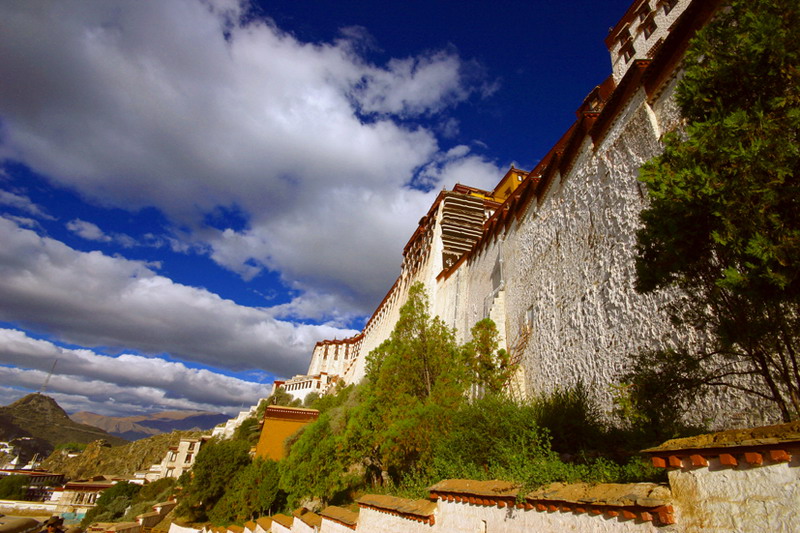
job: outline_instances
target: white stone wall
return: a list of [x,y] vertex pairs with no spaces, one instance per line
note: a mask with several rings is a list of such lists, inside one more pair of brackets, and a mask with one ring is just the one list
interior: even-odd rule
[[440,530],[433,526],[423,523],[407,519],[397,515],[378,511],[367,508],[361,508],[359,516],[357,532],[378,533],[434,533]]
[[253,416],[256,412],[258,405],[255,405],[250,407],[247,411],[242,411],[235,417],[222,424],[216,426],[212,432],[212,437],[216,437],[218,436],[224,439],[232,437],[237,428],[241,425],[243,421]]
[[348,527],[338,522],[323,517],[320,529],[320,533],[353,533],[355,530]]
[[493,507],[444,502],[440,501],[437,512],[437,522],[434,528],[436,533],[553,533],[577,532],[584,533],[671,533],[677,530],[672,526],[655,527],[652,522],[643,522],[639,520],[606,517],[602,515],[596,516],[585,513],[580,514],[557,511],[553,512]]
[[[291,533],[291,529],[287,528],[280,524],[276,522],[273,522],[272,525],[271,529],[271,533]],[[293,524],[294,526],[294,521]]]
[[173,522],[172,522],[169,529],[169,533],[199,533],[203,530],[188,527],[180,526]]
[[643,108],[644,102],[640,93],[597,150],[587,137],[572,171],[550,189],[550,194],[521,220],[518,228],[508,234],[503,247],[507,275],[506,314],[511,337],[516,337],[528,311],[532,307],[531,336],[523,358],[529,390],[537,395],[583,380],[605,408],[610,406],[609,385],[617,381],[625,355],[655,344],[667,331],[665,317],[659,312],[656,298],[635,293],[634,249],[638,215],[644,204],[642,191],[636,179],[638,166],[660,150]]
[[[637,179],[640,166],[663,150],[659,139],[663,131],[675,128],[681,121],[672,96],[676,82],[672,79],[651,106],[642,88],[631,97],[597,146],[587,136],[568,174],[556,178],[544,197],[533,201],[519,221],[480,250],[438,287],[434,310],[459,329],[459,342],[467,340],[471,326],[485,316],[493,294],[492,273],[502,259],[504,294],[494,305],[504,304],[505,324],[497,324],[509,347],[514,347],[529,314],[531,335],[522,355],[528,397],[550,393],[557,387],[569,387],[581,379],[605,412],[612,408],[612,384],[618,383],[628,356],[645,348],[665,347],[682,337],[691,341],[690,333],[673,331],[662,309],[670,294],[639,295],[635,290],[635,246],[640,212],[646,205],[646,191]],[[691,415],[711,423],[712,427],[754,425],[766,422],[749,397],[716,391],[707,398],[707,408]],[[456,313],[449,308],[458,302]]]
[[681,525],[683,531],[701,531],[711,533],[731,532],[748,533],[753,532],[788,533],[800,531],[800,457],[795,453],[791,462],[764,465],[754,467],[744,463],[732,468],[721,466],[718,458],[710,458],[708,467],[686,468],[670,471],[669,479],[676,506],[676,522]]
[[301,520],[297,518],[295,518],[292,525],[292,530],[291,528],[292,533],[316,533],[315,528],[305,523]]

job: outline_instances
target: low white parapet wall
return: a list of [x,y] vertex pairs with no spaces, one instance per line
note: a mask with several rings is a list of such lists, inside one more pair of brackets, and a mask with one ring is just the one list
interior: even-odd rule
[[46,514],[55,514],[58,504],[57,502],[37,502],[13,500],[0,500],[0,509],[10,509],[26,511],[41,511]]
[[175,523],[171,523],[168,533],[200,533],[204,530],[184,526],[180,526]]

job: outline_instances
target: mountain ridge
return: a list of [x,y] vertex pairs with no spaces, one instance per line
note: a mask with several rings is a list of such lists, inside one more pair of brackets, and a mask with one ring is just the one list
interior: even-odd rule
[[71,419],[77,422],[97,427],[113,435],[132,441],[174,431],[187,431],[194,430],[201,431],[208,430],[221,423],[227,421],[230,417],[224,414],[205,411],[166,411],[149,414],[132,415],[121,417],[106,416],[86,411],[81,411],[71,415]]

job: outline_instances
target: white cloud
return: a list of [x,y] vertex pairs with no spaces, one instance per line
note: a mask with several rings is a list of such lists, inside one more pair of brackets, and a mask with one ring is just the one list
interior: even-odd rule
[[384,113],[408,116],[440,111],[452,103],[466,99],[470,90],[462,85],[460,77],[461,61],[457,56],[444,52],[438,52],[425,56],[411,58],[390,60],[386,69],[375,69],[365,74],[363,84],[354,89],[354,95],[363,111],[370,113]]
[[67,229],[84,239],[92,241],[108,243],[113,242],[125,248],[130,248],[140,245],[137,241],[128,235],[119,233],[106,234],[99,226],[91,222],[79,219],[73,219],[66,224]]
[[53,220],[54,218],[45,212],[43,208],[36,204],[26,196],[13,193],[8,191],[0,190],[0,205],[2,205],[14,208],[39,218]]
[[[191,409],[234,412],[242,405],[252,405],[269,393],[270,384],[253,383],[203,369],[192,369],[181,363],[129,354],[112,357],[98,354],[87,349],[68,349],[48,341],[31,338],[21,331],[9,329],[0,329],[0,364],[16,366],[13,368],[0,366],[0,381],[4,386],[37,390],[43,385],[53,364],[57,360],[54,372],[47,383],[47,395],[60,396],[72,407],[68,410],[112,411],[127,414],[144,411],[156,406],[160,409]],[[108,399],[113,400],[113,407],[107,404]]]
[[177,358],[213,366],[238,370],[259,369],[281,376],[288,376],[306,370],[313,343],[323,338],[352,335],[353,331],[326,326],[298,325],[276,319],[270,310],[244,307],[204,290],[181,285],[157,274],[145,263],[107,256],[99,252],[82,253],[52,239],[43,238],[0,217],[0,320],[18,323],[35,330],[49,332],[66,342],[89,347],[125,347],[150,354],[168,353]]
[[109,242],[113,239],[107,235],[96,225],[90,222],[78,219],[75,219],[67,223],[67,229],[73,232],[82,238],[88,240],[104,242]]
[[[422,168],[427,185],[438,188],[453,179],[480,186],[503,175],[495,165],[471,154],[444,158],[432,129],[405,126],[395,117],[431,116],[487,88],[453,50],[435,51],[378,65],[369,64],[358,52],[364,37],[350,30],[334,43],[305,44],[266,21],[238,22],[242,8],[238,2],[182,0],[163,2],[13,0],[1,2],[0,69],[5,75],[0,88],[0,111],[5,129],[0,157],[14,159],[102,204],[130,209],[155,205],[188,232],[170,247],[208,250],[216,261],[248,278],[267,268],[279,270],[287,282],[317,294],[332,294],[347,307],[369,312],[397,275],[401,248],[432,197],[407,187]],[[204,227],[201,221],[218,206],[240,209],[247,219],[247,228],[226,232]]]

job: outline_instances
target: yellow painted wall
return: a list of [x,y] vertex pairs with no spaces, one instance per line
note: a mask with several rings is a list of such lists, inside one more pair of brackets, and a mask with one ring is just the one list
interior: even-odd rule
[[286,439],[304,426],[314,421],[318,415],[317,411],[306,409],[298,409],[286,410],[292,408],[277,408],[269,407],[265,413],[264,422],[256,449],[256,456],[276,460],[284,459],[284,443]]

